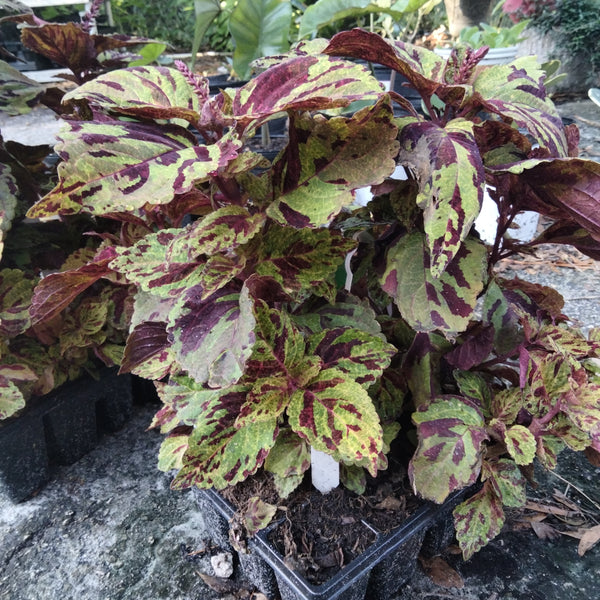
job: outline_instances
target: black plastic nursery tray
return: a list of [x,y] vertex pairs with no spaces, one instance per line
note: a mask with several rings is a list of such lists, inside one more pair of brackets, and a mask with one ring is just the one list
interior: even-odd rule
[[[313,585],[296,572],[287,566],[283,556],[274,549],[268,538],[269,528],[248,540],[248,554],[237,553],[243,576],[271,600],[388,600],[407,582],[414,572],[419,553],[436,554],[453,539],[451,511],[469,492],[463,491],[452,496],[442,505],[424,504],[391,533],[378,535],[374,543],[364,552],[343,568],[333,577],[321,585]],[[196,498],[216,544],[222,547],[229,547],[228,533],[229,523],[235,512],[234,507],[214,490],[195,490]]]
[[63,385],[44,397],[32,399],[29,407],[21,414],[0,423],[0,490],[13,501],[22,501],[38,491],[49,479],[51,465],[71,465],[96,446],[99,434],[113,432],[121,428],[131,416],[133,401],[132,377],[128,375],[117,376],[117,369],[103,369],[99,381],[87,376]]

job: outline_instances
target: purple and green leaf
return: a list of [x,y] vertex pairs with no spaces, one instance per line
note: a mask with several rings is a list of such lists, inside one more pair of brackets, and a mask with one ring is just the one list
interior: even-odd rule
[[480,212],[483,196],[485,177],[483,165],[473,133],[473,125],[470,121],[455,119],[442,127],[432,122],[407,119],[408,123],[401,128],[399,139],[401,148],[398,157],[400,163],[411,167],[417,174],[420,189],[416,202],[423,211],[424,224],[431,261],[431,273],[438,278],[454,258]]
[[274,168],[281,171],[281,180],[273,182],[276,199],[267,209],[267,214],[281,224],[297,227],[318,227],[329,223],[343,207],[355,201],[352,191],[358,188],[380,183],[395,170],[395,159],[398,150],[397,129],[392,122],[393,114],[389,101],[384,98],[374,106],[362,109],[350,118],[338,117],[327,119],[322,116],[301,115],[294,119],[295,132],[284,154]]
[[488,437],[482,412],[475,404],[463,398],[451,396],[437,398],[413,414],[413,420],[416,424],[419,442],[418,447],[409,465],[409,474],[414,491],[427,499],[441,503],[454,491],[470,485],[477,480],[481,467],[483,443]]
[[255,323],[252,308],[252,302],[245,287],[241,292],[230,286],[221,289],[207,300],[202,300],[202,290],[195,287],[190,288],[180,299],[173,309],[167,330],[174,354],[180,366],[199,383],[206,383],[213,388],[225,388],[239,381],[243,374],[246,362],[251,356],[255,339],[254,329]]
[[378,467],[378,459],[382,446],[382,431],[378,416],[367,392],[360,384],[348,379],[345,373],[336,369],[326,369],[306,387],[293,393],[287,412],[290,424],[293,430],[315,448],[332,455],[336,460],[367,467],[372,476],[376,474]]
[[445,335],[452,336],[465,330],[472,318],[477,299],[483,288],[486,278],[486,262],[487,254],[485,246],[477,240],[469,238],[463,242],[453,260],[438,279],[431,273],[431,260],[426,244],[426,238],[421,233],[412,233],[401,238],[388,250],[386,271],[381,279],[382,289],[393,297],[403,317],[415,330],[423,332],[442,331]]

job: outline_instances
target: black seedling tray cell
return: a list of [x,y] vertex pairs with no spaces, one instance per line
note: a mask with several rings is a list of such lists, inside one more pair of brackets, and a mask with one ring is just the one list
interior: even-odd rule
[[[430,548],[436,539],[441,543],[443,536],[439,532],[440,526],[444,532],[449,530],[445,522],[451,520],[451,510],[470,493],[466,490],[453,495],[442,505],[426,504],[420,507],[397,528],[389,534],[379,534],[375,542],[363,553],[352,561],[326,582],[320,585],[312,585],[286,564],[283,557],[273,547],[268,538],[270,527],[248,540],[249,556],[253,556],[252,568],[249,572],[243,568],[249,559],[242,554],[238,554],[243,576],[250,581],[270,599],[293,600],[388,600],[410,579],[416,567],[417,558],[427,534],[431,532]],[[197,500],[209,530],[214,533],[215,542],[222,547],[230,547],[227,534],[229,523],[235,512],[233,506],[213,490],[195,490]],[[277,583],[277,590],[273,590],[273,575]]]

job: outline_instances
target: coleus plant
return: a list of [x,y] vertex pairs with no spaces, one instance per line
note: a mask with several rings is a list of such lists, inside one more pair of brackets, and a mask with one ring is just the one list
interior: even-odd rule
[[[163,470],[178,469],[172,487],[225,487],[241,482],[263,468],[272,474],[282,496],[292,492],[308,469],[310,446],[331,455],[342,465],[343,483],[359,493],[365,486],[365,472],[375,475],[386,466],[390,442],[400,434],[399,418],[411,413],[418,439],[408,473],[416,493],[437,503],[481,478],[482,487],[454,510],[459,542],[467,558],[501,530],[505,506],[522,506],[534,459],[552,469],[562,448],[600,452],[600,387],[593,370],[600,342],[597,331],[587,340],[562,313],[563,299],[550,288],[496,275],[495,265],[503,258],[547,242],[571,244],[594,258],[600,256],[600,164],[576,157],[577,128],[564,126],[544,88],[544,74],[533,57],[521,58],[506,66],[478,67],[487,49],[455,51],[448,61],[429,51],[357,29],[297,45],[291,53],[259,61],[260,73],[245,86],[208,97],[208,83],[184,68],[134,67],[103,75],[64,96],[71,117],[55,148],[61,159],[58,185],[28,212],[31,218],[86,214],[120,223],[120,231],[104,238],[92,260],[45,278],[35,288],[31,317],[39,324],[63,310],[89,285],[111,277],[128,282],[137,289],[122,370],[154,380],[163,404],[152,423],[166,434],[158,462]],[[288,142],[272,163],[247,148],[259,126],[283,114],[289,120]],[[397,93],[387,93],[356,58],[398,71],[422,96],[424,115]],[[554,223],[531,243],[510,239],[510,223],[523,208],[547,215]],[[495,243],[486,246],[473,228],[486,188],[500,209]],[[354,204],[355,190],[369,185],[374,197],[365,208]],[[407,170],[407,180],[390,178],[399,164]]]

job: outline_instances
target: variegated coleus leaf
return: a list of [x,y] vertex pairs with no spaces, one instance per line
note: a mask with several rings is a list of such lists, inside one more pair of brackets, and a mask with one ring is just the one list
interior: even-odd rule
[[168,335],[178,363],[199,383],[207,383],[209,387],[224,388],[236,383],[242,376],[246,362],[252,353],[255,337],[254,329],[255,319],[252,309],[252,302],[246,288],[241,289],[229,285],[221,289],[207,300],[202,300],[202,289],[192,287],[183,295],[174,307],[169,317]]
[[280,161],[274,168],[281,171],[281,181],[273,181],[275,201],[267,208],[267,214],[281,224],[297,227],[317,227],[328,224],[342,208],[354,201],[353,190],[358,188],[380,183],[394,171],[396,164],[394,159],[398,151],[397,128],[392,122],[393,114],[388,98],[384,98],[374,106],[362,109],[350,118],[338,117],[327,119],[321,115],[312,116],[307,113],[299,116],[293,120],[290,142]]
[[519,197],[526,203],[522,208],[533,209],[543,214],[549,213],[557,208],[582,227],[596,240],[600,240],[600,164],[594,161],[576,158],[552,159],[530,159],[511,165],[506,165],[499,169],[514,176],[512,180]]
[[[193,124],[198,123],[200,108],[198,95],[183,74],[176,69],[149,66],[147,67],[132,67],[104,74],[88,82],[65,94],[62,102],[68,105],[83,100],[103,111],[155,119],[183,119]],[[206,81],[206,95],[208,95],[208,85]]]
[[130,248],[120,248],[116,250],[117,258],[111,262],[111,267],[124,275],[144,291],[162,297],[177,296],[184,290],[196,286],[202,290],[201,298],[205,299],[230,281],[245,265],[234,253],[235,248],[247,242],[260,231],[265,217],[258,213],[252,216],[243,207],[225,206],[213,212],[184,229],[164,229],[156,233],[147,235]]
[[108,311],[108,307],[107,303],[102,302],[96,298],[84,298],[72,313],[67,315],[64,320],[63,326],[59,335],[59,346],[62,354],[64,354],[71,348],[83,348],[92,347],[105,341],[106,337],[106,333],[102,331],[107,319]]
[[[160,427],[162,433],[170,432],[177,426],[181,424],[188,426],[193,426],[199,418],[207,412],[214,402],[227,391],[211,389],[202,384],[198,383],[188,376],[179,375],[170,377],[169,382],[156,382],[155,385],[160,399],[164,406],[154,417],[151,427]],[[240,396],[234,409],[236,415],[245,399]],[[237,391],[245,393],[248,389],[239,385]]]
[[325,330],[314,334],[307,340],[307,352],[311,355],[319,356],[322,360],[324,370],[333,368],[342,372],[346,377],[355,381],[366,388],[370,387],[381,375],[384,369],[388,367],[392,358],[397,352],[396,348],[381,338],[360,330],[348,327]]
[[346,106],[355,100],[376,100],[383,92],[383,86],[374,78],[365,66],[323,55],[307,55],[294,57],[272,67],[257,76],[238,90],[233,100],[232,113],[235,119],[243,126],[250,125],[253,130],[271,115],[284,111],[322,110]]
[[261,239],[261,244],[252,254],[258,261],[255,268],[255,273],[260,276],[271,277],[281,285],[283,289],[296,299],[303,299],[312,294],[322,296],[334,303],[337,290],[331,281],[335,272],[343,262],[345,257],[357,244],[354,240],[342,237],[338,232],[326,229],[298,229],[279,226],[272,224]]
[[78,82],[85,72],[97,69],[100,65],[98,57],[104,52],[130,46],[138,46],[149,41],[145,38],[137,38],[120,34],[108,35],[91,35],[78,24],[72,22],[62,23],[49,23],[36,18],[31,12],[23,15],[11,18],[12,21],[28,23],[32,27],[24,27],[21,32],[21,42],[30,49],[73,71]]
[[239,246],[245,244],[260,231],[265,222],[265,217],[260,212],[252,215],[244,208],[232,205],[220,208],[194,223],[174,239],[170,246],[169,253],[192,260],[203,254],[211,256],[218,252],[229,253]]
[[514,353],[516,349],[523,339],[523,335],[518,316],[513,305],[509,299],[511,294],[498,284],[501,282],[494,280],[489,282],[483,301],[482,314],[482,318],[484,322],[492,326],[494,334],[493,341],[493,346],[496,353],[500,355]]
[[266,459],[264,465],[265,470],[273,474],[274,483],[281,498],[286,498],[302,481],[304,474],[310,467],[310,449],[306,442],[290,429],[284,429],[279,432],[277,440]]
[[257,495],[248,500],[247,505],[243,513],[243,520],[245,529],[250,537],[267,527],[277,512],[277,506],[264,502]]
[[563,410],[573,424],[579,429],[590,437],[590,441],[595,440],[596,445],[600,439],[600,385],[589,384],[585,384],[578,387],[572,393],[567,395],[563,404]]
[[311,383],[293,394],[287,412],[290,425],[294,431],[315,448],[331,455],[338,461],[365,466],[373,476],[377,473],[379,457],[383,443],[383,436],[379,419],[369,395],[361,385],[348,379],[345,373],[336,369],[325,369]]
[[57,214],[74,214],[81,211],[99,215],[121,212],[133,212],[148,204],[167,204],[177,194],[185,193],[196,183],[207,179],[211,173],[224,166],[237,155],[241,143],[230,136],[225,136],[218,142],[209,146],[197,145],[195,137],[185,129],[176,125],[164,125],[109,120],[100,122],[70,122],[60,133],[56,151],[64,161],[58,166],[59,184],[29,211],[30,218],[45,217]]
[[438,279],[431,274],[431,261],[426,245],[425,237],[419,233],[412,233],[400,238],[388,251],[386,271],[380,280],[383,290],[393,297],[404,319],[417,331],[428,332],[439,330],[449,337],[466,329],[473,314],[477,299],[483,288],[486,278],[486,262],[487,254],[485,246],[477,240],[469,238],[462,243],[453,260]]
[[255,303],[254,312],[256,323],[256,341],[251,355],[247,363],[246,374],[246,380],[255,381],[261,378],[282,376],[291,378],[302,377],[306,367],[304,361],[306,350],[304,336],[288,314],[284,311],[269,307],[265,301],[257,299]]
[[431,272],[436,277],[440,276],[453,259],[479,213],[483,199],[485,176],[483,165],[473,133],[473,123],[462,119],[450,120],[444,128],[430,121],[414,121],[409,119],[401,129],[399,138],[400,142],[399,162],[416,170],[420,187],[417,203],[424,213],[424,226],[431,258]]
[[398,72],[408,79],[416,89],[424,95],[430,96],[444,85],[443,75],[446,61],[430,50],[410,44],[396,41],[392,43],[385,40],[382,36],[359,29],[354,30],[341,32],[335,35],[323,52],[330,55],[356,58],[388,67]]
[[478,492],[457,506],[453,512],[457,539],[465,560],[467,560],[501,532],[505,518],[501,499],[490,482],[486,481],[482,489]]
[[65,308],[80,294],[102,278],[108,276],[110,272],[108,264],[114,257],[114,253],[111,248],[106,248],[98,253],[92,262],[87,263],[78,268],[57,273],[52,273],[40,281],[34,291],[31,304],[30,313],[33,324],[51,320]]
[[212,399],[207,402],[195,423],[194,430],[188,439],[188,448],[182,459],[182,467],[172,483],[173,489],[181,489],[193,486],[204,488],[214,487],[220,489],[239,483],[257,471],[274,445],[278,432],[277,419],[265,420],[237,429],[235,425],[235,419],[246,397],[246,387],[234,386],[233,388],[214,394]]
[[482,481],[489,481],[496,494],[501,500],[503,505],[508,507],[519,508],[523,506],[526,502],[526,481],[517,464],[513,461],[509,459],[500,459],[496,460],[487,460],[482,463]]
[[30,112],[35,98],[43,92],[44,88],[42,85],[24,75],[19,71],[4,61],[0,59],[0,112],[13,116]]
[[505,433],[504,440],[509,454],[518,465],[528,465],[532,463],[535,457],[537,442],[534,436],[529,429],[521,425],[516,424],[508,428]]
[[294,315],[294,321],[314,333],[326,329],[334,329],[340,327],[352,327],[371,334],[386,338],[381,332],[381,326],[376,318],[376,313],[371,307],[368,301],[349,294],[343,295],[338,294],[338,300],[333,304],[328,304],[310,313],[303,315]]
[[[14,218],[17,205],[18,186],[9,166],[0,162],[0,259],[3,253],[4,241],[6,234],[10,229]],[[0,135],[0,147],[2,143],[2,139]]]
[[138,324],[131,332],[128,338],[121,365],[120,373],[131,373],[152,380],[161,380],[170,373],[175,360],[168,338],[165,322],[154,322],[150,321]]
[[0,274],[0,335],[8,338],[13,337],[25,332],[31,326],[31,319],[29,313],[33,291],[36,282],[33,278],[28,276],[21,269],[1,269]]
[[0,421],[13,415],[23,408],[25,407],[25,400],[22,393],[13,381],[12,381],[0,373]]
[[464,398],[453,396],[445,396],[437,398],[413,414],[413,420],[416,424],[419,444],[409,466],[409,475],[414,491],[427,499],[442,503],[450,493],[474,483],[478,478],[481,467],[483,443],[488,437],[482,412],[475,404]]
[[164,229],[156,233],[149,234],[130,247],[118,247],[114,249],[115,256],[110,262],[110,268],[124,275],[128,281],[135,284],[141,290],[163,298],[178,296],[186,289],[198,282],[203,266],[199,261],[190,259],[185,248],[179,252],[173,251],[173,243],[180,236],[185,235],[185,230],[175,228]]
[[478,72],[473,84],[473,91],[487,111],[512,119],[520,127],[527,129],[543,149],[547,148],[553,157],[564,157],[568,155],[568,146],[562,121],[553,103],[547,96],[544,81],[546,74],[534,56],[519,58],[507,65],[495,65]]
[[187,450],[189,437],[191,432],[191,428],[185,426],[181,426],[172,431],[163,441],[159,449],[158,456],[158,462],[157,466],[160,471],[167,472],[176,469],[182,468],[182,460],[184,455]]

